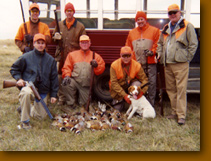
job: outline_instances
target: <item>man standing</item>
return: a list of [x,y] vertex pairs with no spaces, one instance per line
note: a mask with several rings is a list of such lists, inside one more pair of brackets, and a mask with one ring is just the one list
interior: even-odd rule
[[[110,71],[110,84],[109,84],[111,96],[113,99],[112,104],[114,108],[120,111],[122,111],[124,107],[124,103],[123,98],[128,104],[132,104],[131,103],[128,97],[127,91],[130,85],[133,85],[142,86],[148,83],[148,79],[140,63],[132,59],[132,51],[130,47],[129,46],[125,46],[121,48],[120,54],[120,58],[115,61],[111,64]],[[148,86],[145,86],[142,90],[142,91],[141,95],[147,92]]]
[[[59,61],[59,67],[58,71],[59,77],[59,84],[61,84],[62,80],[62,75],[61,77],[62,72],[62,68],[69,52],[70,52],[81,49],[80,48],[79,41],[79,39],[81,35],[85,35],[86,33],[84,25],[78,21],[73,17],[75,12],[75,9],[72,3],[66,3],[64,11],[66,15],[66,19],[60,22],[59,23],[60,32],[59,34],[57,26],[55,29],[55,33],[53,39],[60,41],[62,47],[61,52],[61,57]],[[59,103],[57,104],[61,105],[65,104],[65,97],[63,93],[61,85],[60,85],[59,90]]]
[[[33,92],[26,82],[32,81],[37,89],[42,99],[47,103],[47,97],[49,93],[51,99],[51,103],[56,103],[57,92],[59,87],[58,82],[58,76],[56,62],[53,57],[48,54],[45,50],[46,44],[46,40],[43,34],[37,33],[39,34],[35,34],[33,42],[34,48],[32,51],[26,53],[19,57],[17,61],[12,65],[10,72],[13,78],[17,80],[17,86],[21,88],[19,96],[20,105],[21,109],[21,116],[22,128],[27,129],[31,128],[30,122],[30,116],[40,119],[44,118],[47,114],[43,107],[42,107],[41,103],[36,100]],[[35,99],[33,106],[31,106],[31,102]]]
[[179,125],[183,125],[185,123],[187,104],[186,92],[187,86],[188,77],[189,69],[189,63],[192,59],[196,51],[198,43],[195,31],[193,25],[181,17],[181,12],[177,4],[173,4],[168,7],[168,15],[170,22],[164,26],[162,33],[159,38],[157,51],[158,53],[158,59],[161,58],[161,63],[163,63],[165,67],[165,74],[166,90],[170,100],[172,110],[171,115],[167,116],[167,118],[172,119],[177,119]]
[[[91,66],[95,67],[94,68],[94,73],[95,75],[99,75],[103,73],[105,69],[105,63],[101,56],[96,53],[95,53],[89,49],[91,44],[90,38],[86,35],[81,35],[79,41],[80,39],[80,45],[81,49],[69,53],[67,57],[64,65],[62,69],[63,85],[63,90],[66,97],[66,101],[70,108],[75,108],[76,100],[76,92],[78,91],[79,96],[78,98],[78,102],[80,106],[82,106],[86,104],[88,100],[90,85],[91,70]],[[93,54],[95,55],[93,60]]]
[[157,71],[156,64],[157,63],[156,56],[157,42],[159,38],[160,34],[160,32],[158,28],[152,26],[147,23],[147,18],[145,13],[141,11],[138,11],[136,15],[135,20],[137,23],[138,27],[137,27],[130,31],[126,41],[126,46],[130,46],[131,48],[135,53],[135,57],[137,61],[141,64],[149,80],[148,97],[148,99],[152,106],[154,106],[155,99],[156,93],[156,76]]
[[[48,28],[47,24],[40,22],[39,15],[40,14],[39,5],[35,3],[32,3],[30,6],[29,10],[30,16],[30,20],[24,24],[24,23],[20,26],[16,35],[15,39],[15,43],[20,49],[23,53],[27,52],[33,49],[33,36],[38,33],[45,35],[46,43],[47,44],[51,42],[51,39],[49,27]],[[26,25],[26,30],[25,28]],[[26,33],[27,32],[29,33]]]

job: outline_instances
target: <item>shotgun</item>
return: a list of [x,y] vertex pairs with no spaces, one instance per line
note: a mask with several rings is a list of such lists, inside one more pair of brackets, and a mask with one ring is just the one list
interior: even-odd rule
[[54,11],[55,19],[57,30],[60,34],[60,27],[59,26],[57,13],[56,8]]
[[22,13],[23,22],[24,24],[25,36],[28,48],[29,46],[30,48],[30,43],[31,39],[29,34],[28,33],[27,27],[25,22],[25,18],[23,8],[22,1],[20,0],[20,4]]
[[[94,68],[92,65],[91,70],[91,74],[90,85],[89,96],[86,106],[86,111],[90,112],[89,111],[89,105],[91,101],[92,97],[92,90],[94,79]],[[95,58],[95,52],[93,52],[93,61]]]
[[159,96],[159,103],[158,101],[160,111],[160,115],[163,116],[164,116],[163,109],[163,92],[162,85],[161,72],[160,65],[158,62],[157,67],[157,76],[158,82]]
[[[47,113],[51,120],[52,120],[54,119],[47,106],[40,96],[33,83],[32,83],[30,80],[29,85],[33,92],[35,96],[41,103]],[[8,80],[4,80],[3,83],[3,88],[7,88],[17,86],[15,87],[19,87],[17,85],[17,81]]]
[[3,83],[3,88],[7,88],[16,86],[17,88],[17,82],[16,81],[8,80],[4,80]]
[[31,88],[35,96],[38,100],[39,101],[40,101],[46,112],[52,121],[54,119],[47,106],[39,94],[34,85],[32,81],[29,81],[30,88]]
[[[56,46],[55,56],[55,60],[57,61],[61,61],[60,60],[63,55],[62,54],[63,51],[62,42],[61,40],[57,40],[58,46]],[[59,28],[59,23],[57,14],[57,10],[55,8],[54,12],[56,25],[57,31],[60,35],[61,34],[60,27]],[[61,71],[60,72],[61,74]]]

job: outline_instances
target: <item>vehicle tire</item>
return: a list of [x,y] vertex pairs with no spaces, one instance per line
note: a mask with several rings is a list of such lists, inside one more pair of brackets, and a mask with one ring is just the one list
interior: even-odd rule
[[95,77],[94,86],[94,92],[96,96],[97,97],[99,98],[97,99],[103,100],[108,102],[112,101],[112,97],[110,96],[109,87],[110,73],[109,68],[106,68],[104,72],[105,73],[103,73],[100,75]]

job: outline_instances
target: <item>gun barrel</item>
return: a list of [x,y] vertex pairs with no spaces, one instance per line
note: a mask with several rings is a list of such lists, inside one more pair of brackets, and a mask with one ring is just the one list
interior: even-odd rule
[[56,25],[58,31],[60,34],[60,29],[58,21],[57,12],[57,10],[54,10],[55,17]]
[[3,88],[6,88],[13,87],[17,85],[17,82],[16,81],[8,80],[4,80],[3,83]]
[[50,111],[45,103],[42,99],[35,87],[32,81],[29,81],[29,84],[35,96],[41,103],[46,112],[50,118],[51,119],[53,119],[53,117],[51,113],[50,112]]

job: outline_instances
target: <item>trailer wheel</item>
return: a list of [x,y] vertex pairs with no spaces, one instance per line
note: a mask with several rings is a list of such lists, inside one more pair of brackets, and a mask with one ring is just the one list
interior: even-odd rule
[[104,100],[109,102],[112,101],[112,97],[110,96],[109,87],[110,73],[109,68],[106,68],[104,72],[105,73],[103,73],[100,75],[95,77],[94,90],[95,95],[101,100]]

